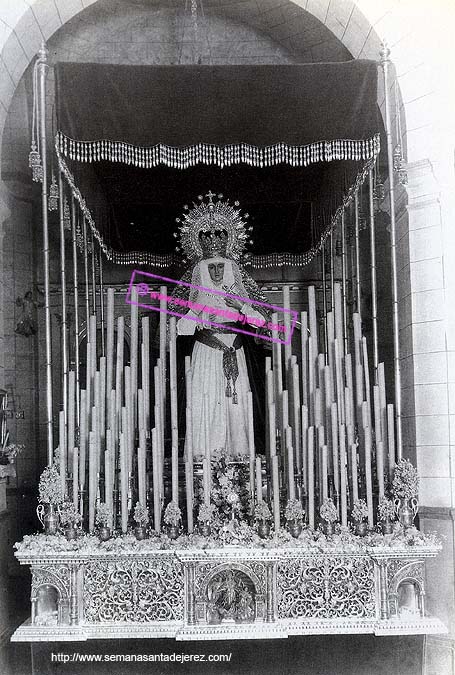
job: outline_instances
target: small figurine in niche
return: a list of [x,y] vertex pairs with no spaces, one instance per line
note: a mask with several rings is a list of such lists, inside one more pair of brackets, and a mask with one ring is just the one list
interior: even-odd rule
[[44,303],[34,300],[33,293],[31,290],[26,292],[23,298],[19,297],[16,300],[16,306],[17,306],[22,308],[22,314],[15,328],[15,333],[21,335],[28,337],[37,334],[36,308],[44,306]]

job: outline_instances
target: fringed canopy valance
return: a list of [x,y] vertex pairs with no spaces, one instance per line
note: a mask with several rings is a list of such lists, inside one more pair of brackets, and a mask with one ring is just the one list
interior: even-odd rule
[[357,184],[361,183],[368,165],[379,155],[379,127],[377,101],[377,63],[369,61],[354,61],[345,63],[283,66],[125,66],[61,63],[56,66],[58,132],[56,142],[59,161],[88,217],[109,259],[121,263],[146,263],[167,266],[174,262],[172,233],[175,217],[184,205],[204,189],[221,190],[251,212],[255,241],[251,264],[306,264]]

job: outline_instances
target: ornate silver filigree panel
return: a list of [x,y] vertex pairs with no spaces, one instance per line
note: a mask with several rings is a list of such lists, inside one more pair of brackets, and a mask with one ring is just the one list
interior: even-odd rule
[[372,560],[364,557],[358,558],[345,556],[321,556],[299,560],[292,560],[280,562],[277,569],[277,600],[278,618],[283,619],[312,618],[336,618],[340,617],[373,618],[375,614],[374,569]]
[[267,565],[261,562],[247,561],[241,563],[237,561],[230,561],[215,565],[207,563],[196,564],[195,570],[193,602],[195,602],[194,615],[197,623],[220,623],[224,620],[232,619],[237,622],[252,622],[256,620],[262,621],[266,619]]
[[158,558],[139,560],[130,560],[124,558],[117,561],[93,561],[86,566],[84,576],[84,598],[85,618],[86,622],[111,622],[116,621],[137,622],[175,621],[183,619],[184,595],[184,579],[182,565],[174,558],[164,559]]

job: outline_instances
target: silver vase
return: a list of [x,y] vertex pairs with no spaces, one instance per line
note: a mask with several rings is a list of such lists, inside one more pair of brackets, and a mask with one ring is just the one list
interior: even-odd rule
[[59,525],[59,516],[58,511],[55,505],[50,503],[45,505],[41,503],[38,506],[36,510],[37,516],[44,528],[45,534],[49,535],[53,535],[57,534]]
[[400,522],[404,529],[407,529],[413,527],[413,522],[417,514],[418,510],[418,504],[417,499],[414,497],[409,499],[400,499],[396,498],[394,501],[395,507],[395,511]]

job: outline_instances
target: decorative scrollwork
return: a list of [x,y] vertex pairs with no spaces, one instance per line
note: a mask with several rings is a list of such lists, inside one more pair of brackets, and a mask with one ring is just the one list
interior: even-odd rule
[[212,577],[207,587],[207,620],[211,623],[218,623],[225,619],[233,619],[238,622],[253,621],[255,616],[255,588],[250,578],[244,573],[234,569],[227,569],[220,572]]
[[333,557],[322,556],[308,559],[284,561],[278,564],[277,575],[277,605],[279,618],[328,618],[345,617],[366,618],[375,616],[374,573],[373,562],[367,558],[358,558],[345,556]]
[[151,560],[130,560],[92,562],[86,567],[84,577],[84,596],[85,618],[87,622],[110,622],[114,621],[137,622],[148,622],[181,620],[183,616],[184,592],[184,580],[182,567],[176,560],[155,558]]

